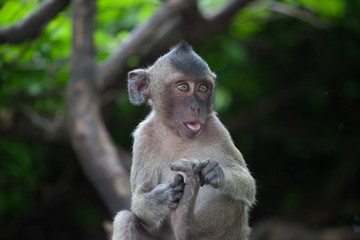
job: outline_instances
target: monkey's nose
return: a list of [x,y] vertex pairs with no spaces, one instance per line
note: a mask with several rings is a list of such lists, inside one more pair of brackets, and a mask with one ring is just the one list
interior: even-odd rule
[[200,113],[200,108],[197,106],[195,106],[191,105],[191,109],[195,114],[195,116],[197,119]]
[[192,111],[198,111],[201,109],[199,107],[195,106],[192,105],[191,108]]

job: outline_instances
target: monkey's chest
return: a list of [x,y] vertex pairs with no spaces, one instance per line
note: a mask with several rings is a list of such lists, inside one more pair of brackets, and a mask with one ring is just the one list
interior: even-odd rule
[[173,162],[179,159],[183,158],[196,161],[201,161],[206,159],[210,157],[211,152],[213,152],[209,146],[209,145],[205,145],[200,141],[182,141],[176,138],[170,138],[166,139],[158,139],[158,140],[154,149],[159,155],[164,155],[163,157],[167,158],[169,162]]

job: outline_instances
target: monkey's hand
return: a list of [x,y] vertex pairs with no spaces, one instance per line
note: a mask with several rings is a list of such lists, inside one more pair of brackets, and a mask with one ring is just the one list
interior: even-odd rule
[[212,159],[208,159],[197,164],[195,167],[196,168],[200,169],[199,174],[201,185],[202,187],[205,183],[206,184],[210,185],[215,188],[218,188],[223,181],[224,179],[224,171],[217,161]]
[[[187,178],[186,181],[187,184],[190,184],[191,181],[195,180],[199,181],[198,174],[200,169],[198,170],[194,169],[194,168],[196,165],[196,163],[187,159],[180,159],[175,162],[171,164],[170,165],[170,169],[173,171],[179,171],[184,172]],[[198,179],[193,179],[196,178]]]
[[157,204],[165,206],[170,209],[174,210],[177,208],[179,200],[180,200],[183,194],[183,192],[185,184],[183,180],[183,176],[179,174],[178,174],[174,177],[174,181],[166,184],[161,184],[156,187],[153,191],[154,191],[154,196],[157,202]]

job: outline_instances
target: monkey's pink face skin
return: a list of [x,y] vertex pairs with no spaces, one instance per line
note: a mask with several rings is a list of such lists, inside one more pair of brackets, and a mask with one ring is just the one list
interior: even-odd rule
[[170,81],[166,88],[169,94],[165,94],[166,111],[169,119],[173,119],[172,127],[177,129],[178,134],[182,137],[187,139],[191,139],[201,134],[201,130],[206,122],[207,117],[209,113],[209,107],[211,103],[211,99],[213,86],[210,80],[202,79],[175,79]]

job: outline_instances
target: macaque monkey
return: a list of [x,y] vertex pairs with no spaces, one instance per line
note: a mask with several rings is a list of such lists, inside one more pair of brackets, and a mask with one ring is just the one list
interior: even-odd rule
[[152,109],[146,119],[140,123],[134,132],[133,157],[131,172],[131,189],[132,193],[131,210],[120,211],[115,218],[114,225],[113,240],[143,240],[155,239],[168,240],[177,239],[212,240],[247,240],[250,230],[248,223],[248,213],[255,201],[256,186],[253,179],[240,152],[235,146],[227,130],[220,121],[213,110],[213,102],[216,77],[204,60],[194,52],[191,46],[182,42],[147,69],[139,69],[129,72],[128,88],[130,100],[133,104],[138,105],[148,102]]

